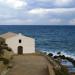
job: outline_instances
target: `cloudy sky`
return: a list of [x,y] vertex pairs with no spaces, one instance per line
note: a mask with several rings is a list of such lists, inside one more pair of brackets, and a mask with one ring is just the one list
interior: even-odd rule
[[0,25],[75,25],[75,0],[0,0]]

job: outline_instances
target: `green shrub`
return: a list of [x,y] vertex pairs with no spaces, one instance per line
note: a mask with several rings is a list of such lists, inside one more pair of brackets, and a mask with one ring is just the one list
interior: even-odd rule
[[4,59],[3,62],[5,65],[9,64],[9,60],[8,59]]
[[3,45],[5,43],[5,39],[1,37],[0,38],[0,45]]
[[67,69],[64,67],[62,65],[60,70],[56,70],[55,68],[55,75],[69,75],[69,73]]

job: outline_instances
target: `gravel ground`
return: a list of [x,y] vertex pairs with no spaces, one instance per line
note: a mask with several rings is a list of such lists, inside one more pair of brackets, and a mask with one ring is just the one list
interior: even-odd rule
[[[43,56],[35,55],[17,55],[19,56],[14,56],[13,62],[14,64],[12,69],[10,69],[10,71],[6,74],[9,75],[49,75],[48,72],[47,66],[49,63],[47,59]],[[52,70],[52,69],[51,68],[51,70]]]

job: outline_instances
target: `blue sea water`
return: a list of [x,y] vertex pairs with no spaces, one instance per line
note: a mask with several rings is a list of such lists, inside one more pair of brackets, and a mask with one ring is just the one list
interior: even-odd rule
[[37,25],[27,25],[29,26],[25,25],[0,25],[0,34],[6,33],[7,32],[11,32],[22,33],[27,36],[29,36],[35,38],[36,42],[36,50],[44,51],[51,52],[55,53],[59,51],[65,54],[73,57],[74,55],[75,57],[75,26],[50,26],[44,25],[46,26],[40,25],[35,26]]

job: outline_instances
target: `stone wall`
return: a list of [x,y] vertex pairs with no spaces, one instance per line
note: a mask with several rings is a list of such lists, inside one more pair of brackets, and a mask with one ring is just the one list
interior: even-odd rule
[[52,66],[49,64],[48,64],[47,68],[48,70],[48,74],[51,75],[55,75],[55,73]]

